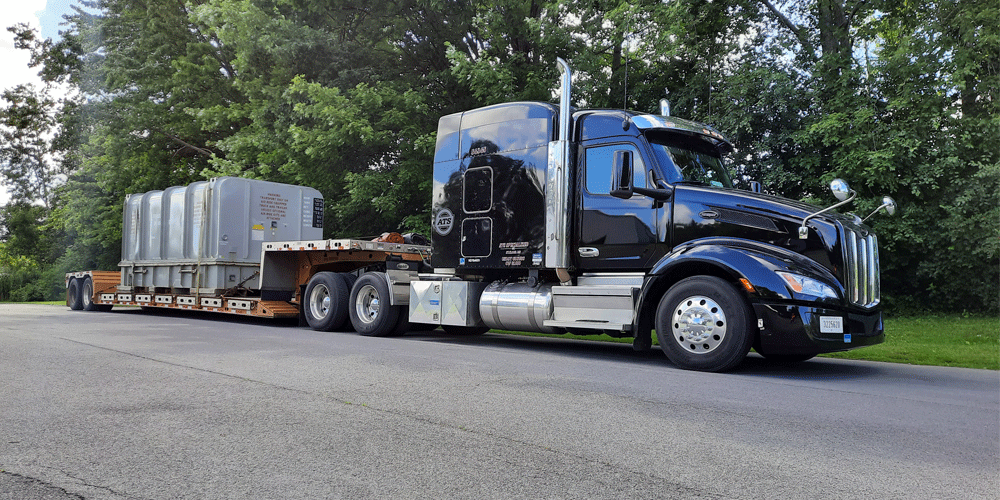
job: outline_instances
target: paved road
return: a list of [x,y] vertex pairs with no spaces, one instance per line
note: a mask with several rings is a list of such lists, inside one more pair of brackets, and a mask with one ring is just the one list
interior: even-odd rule
[[363,338],[351,333],[320,333],[291,325],[225,317],[144,314],[135,309],[100,313],[71,312],[62,306],[0,305],[0,499],[459,498],[923,498],[988,499],[1000,497],[1000,376],[997,372],[819,359],[793,367],[775,367],[754,356],[736,373],[708,374],[677,370],[658,353],[633,353],[630,346],[494,335],[461,339],[438,332],[413,333],[396,339]]

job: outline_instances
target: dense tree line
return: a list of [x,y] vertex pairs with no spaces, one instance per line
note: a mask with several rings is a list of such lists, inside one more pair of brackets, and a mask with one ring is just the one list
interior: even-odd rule
[[[0,299],[35,299],[60,295],[61,273],[71,269],[116,267],[120,254],[120,221],[123,196],[221,175],[243,176],[312,186],[325,193],[328,234],[362,236],[387,230],[427,230],[431,169],[437,117],[448,113],[508,100],[552,100],[556,85],[555,57],[567,58],[575,70],[577,105],[654,111],[665,90],[679,115],[716,125],[738,145],[730,163],[737,177],[762,181],[766,191],[824,204],[831,200],[826,186],[833,177],[844,177],[859,193],[854,211],[865,216],[890,192],[901,207],[895,218],[878,217],[870,221],[880,236],[883,284],[889,305],[897,311],[935,310],[997,313],[1000,260],[1000,6],[993,0],[934,0],[918,3],[880,0],[408,0],[81,0],[58,39],[42,39],[24,24],[10,27],[20,48],[29,51],[47,86],[6,89],[2,94],[0,172],[14,199],[0,211]],[[67,98],[52,98],[55,84],[74,90]]]

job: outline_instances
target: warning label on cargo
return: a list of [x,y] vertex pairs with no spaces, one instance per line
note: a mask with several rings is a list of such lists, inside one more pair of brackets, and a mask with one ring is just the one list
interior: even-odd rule
[[289,203],[288,199],[284,198],[277,194],[269,193],[260,197],[260,204],[261,216],[266,219],[278,221],[286,217]]

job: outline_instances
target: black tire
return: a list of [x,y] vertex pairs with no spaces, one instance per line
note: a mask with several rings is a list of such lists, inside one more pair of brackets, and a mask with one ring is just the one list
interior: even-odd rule
[[88,276],[84,278],[83,283],[80,288],[80,293],[82,310],[87,311],[99,311],[99,306],[93,302],[94,288],[92,278]]
[[399,312],[397,322],[395,327],[391,333],[386,336],[392,337],[401,336],[407,334],[411,329],[411,325],[408,318],[408,307],[394,306],[392,307],[399,307]]
[[754,336],[751,326],[755,324],[752,310],[742,295],[726,281],[713,276],[696,276],[682,280],[671,287],[661,300],[657,309],[655,325],[657,335],[661,348],[669,359],[677,366],[686,369],[717,372],[732,369],[744,360],[753,342]]
[[447,325],[443,325],[442,328],[446,333],[454,335],[471,336],[482,335],[486,333],[491,329],[487,326],[467,326]]
[[340,274],[345,278],[349,290],[353,288],[354,283],[358,280],[358,276],[353,273],[344,273]]
[[67,289],[67,301],[71,310],[82,310],[83,308],[81,293],[81,280],[75,278],[71,279]]
[[350,292],[346,279],[340,274],[329,272],[319,272],[312,276],[307,285],[303,301],[303,308],[305,317],[308,324],[314,330],[327,332],[339,329],[345,324],[348,316],[348,303]]
[[364,336],[383,337],[400,335],[408,329],[407,311],[401,306],[390,306],[390,290],[387,278],[384,273],[369,272],[358,278],[351,290],[349,312],[351,322],[357,332]]

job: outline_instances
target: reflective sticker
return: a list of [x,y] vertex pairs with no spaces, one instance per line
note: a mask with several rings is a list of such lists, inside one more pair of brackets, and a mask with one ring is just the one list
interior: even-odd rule
[[843,318],[839,317],[821,316],[820,319],[820,333],[843,333]]
[[844,334],[844,342],[847,343],[851,343],[851,334]]

